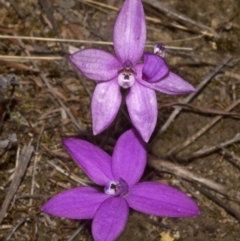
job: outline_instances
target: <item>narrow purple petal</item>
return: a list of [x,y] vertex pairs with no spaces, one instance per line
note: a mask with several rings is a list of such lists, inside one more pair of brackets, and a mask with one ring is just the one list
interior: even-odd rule
[[65,191],[60,193],[49,200],[41,209],[41,211],[52,215],[61,217],[65,218],[76,219],[92,219],[100,205],[100,204],[110,197],[103,193],[101,193],[93,188],[89,187],[79,187],[81,188],[76,188]]
[[166,78],[163,79],[158,82],[150,83],[144,80],[139,80],[139,82],[143,85],[147,87],[158,91],[166,94],[173,95],[185,94],[188,93],[195,92],[196,90],[192,85],[187,82],[177,75],[171,72],[170,71]]
[[146,28],[145,17],[143,8],[141,0],[125,0],[121,10],[117,18],[114,28],[114,46],[115,52],[120,61],[123,63],[128,60],[135,64],[139,61],[142,56],[144,50],[146,39]]
[[143,76],[144,80],[148,81],[149,82],[155,82],[160,80],[168,75],[169,71],[169,69],[164,60],[160,57],[155,54],[151,54],[148,53],[144,54],[144,59]]
[[63,141],[64,146],[75,161],[83,170],[92,181],[99,185],[103,185],[104,186],[111,180],[113,180],[111,168],[111,157],[101,149],[98,147],[86,141],[74,138],[68,138]]
[[134,85],[131,87],[128,95],[126,98],[126,102],[128,110],[131,120],[133,124],[140,134],[146,143],[147,142],[148,142],[153,131],[156,125],[158,112],[157,101],[155,91],[140,84],[136,81]]
[[109,53],[102,50],[94,49],[86,49],[73,53],[69,58],[71,63],[85,76],[91,79],[98,81],[106,81],[111,79],[117,76],[120,65],[119,61],[112,55]]
[[125,199],[121,197],[113,197],[108,199],[102,203],[97,211],[92,224],[92,233],[95,241],[112,241],[117,239],[120,235],[124,229],[129,215],[129,208],[127,203]]
[[122,134],[119,138],[114,148],[112,159],[112,172],[115,180],[119,180],[120,177],[125,180],[130,187],[134,185],[138,182],[142,175],[144,171],[146,164],[147,159],[146,146],[137,132],[133,130],[129,130]]
[[95,135],[103,131],[104,130],[112,123],[116,116],[120,107],[121,103],[122,97],[119,86],[116,79],[114,79],[114,80],[106,82],[98,83],[94,91],[94,92],[91,105],[92,112],[93,132]]
[[178,190],[163,184],[151,182],[142,182],[144,183],[139,183],[130,189],[128,196],[126,198],[130,207],[136,210],[147,214],[160,216],[171,217],[181,217],[194,216],[200,213],[199,209],[193,200],[186,195],[182,192]]

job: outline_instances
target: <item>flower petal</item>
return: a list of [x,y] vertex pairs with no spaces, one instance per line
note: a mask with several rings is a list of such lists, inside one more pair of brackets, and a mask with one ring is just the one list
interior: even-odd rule
[[145,80],[149,82],[155,82],[160,80],[168,75],[169,71],[169,69],[164,60],[160,57],[155,54],[144,53],[144,59],[143,76],[144,80]]
[[126,198],[130,207],[136,210],[147,214],[160,216],[171,217],[184,217],[197,215],[200,213],[199,209],[192,199],[185,194],[178,190],[163,184],[151,182],[142,182],[144,183],[139,183],[130,189],[128,196]]
[[104,130],[112,123],[116,116],[120,107],[121,103],[122,97],[119,86],[116,79],[114,79],[114,80],[106,82],[98,83],[94,91],[94,92],[91,105],[92,112],[93,132],[95,135],[103,131]]
[[173,95],[185,94],[188,93],[195,92],[196,90],[193,86],[184,80],[179,76],[171,72],[169,72],[169,74],[163,79],[158,82],[150,83],[144,80],[139,80],[139,82],[143,85],[147,87],[158,91],[166,94]]
[[114,28],[114,46],[115,52],[117,56],[122,63],[128,60],[135,64],[139,61],[142,56],[144,50],[146,39],[146,28],[145,17],[143,8],[141,0],[125,0],[125,1],[117,18]]
[[130,187],[134,185],[138,182],[142,175],[144,171],[146,165],[147,157],[146,146],[137,132],[133,130],[129,130],[122,134],[119,138],[114,148],[112,159],[112,172],[115,180],[119,180],[120,177],[125,180]]
[[117,76],[120,65],[119,61],[112,55],[109,53],[102,50],[94,49],[86,49],[76,52],[69,57],[71,63],[85,76],[91,79],[98,81],[106,81],[111,79]]
[[121,234],[125,227],[129,214],[129,208],[127,203],[125,199],[121,197],[111,197],[113,198],[109,198],[101,204],[94,217],[92,225],[92,233],[95,241],[111,241],[116,240],[117,237]]
[[105,186],[110,180],[113,180],[111,169],[111,157],[101,149],[98,147],[86,141],[74,138],[68,138],[63,141],[64,146],[75,161],[83,170],[93,182],[97,183],[96,184]]
[[102,202],[109,198],[109,196],[103,193],[101,193],[93,188],[89,187],[79,187],[81,188],[76,188],[65,191],[62,192],[50,199],[40,210],[44,212],[56,216],[73,219],[92,219],[96,212]]
[[157,101],[155,91],[144,86],[140,84],[136,81],[134,85],[131,87],[128,95],[126,98],[126,102],[128,110],[131,120],[133,124],[140,134],[146,143],[147,142],[148,142],[153,131],[156,125],[158,112]]

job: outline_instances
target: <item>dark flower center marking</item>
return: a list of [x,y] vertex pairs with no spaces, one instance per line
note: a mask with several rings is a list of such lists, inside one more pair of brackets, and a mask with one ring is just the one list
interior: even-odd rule
[[125,88],[129,88],[133,85],[135,81],[135,77],[134,75],[135,73],[133,69],[133,64],[128,60],[123,64],[123,68],[119,71],[118,79],[118,83],[121,87]]
[[124,179],[120,178],[118,182],[112,181],[111,181],[105,186],[104,191],[107,194],[113,196],[122,196],[128,193],[128,189],[129,189],[128,185],[125,181]]

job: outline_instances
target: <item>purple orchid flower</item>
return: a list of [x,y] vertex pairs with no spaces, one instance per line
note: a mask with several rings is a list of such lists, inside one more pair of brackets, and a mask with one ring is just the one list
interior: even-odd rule
[[142,72],[142,79],[139,79],[139,82],[143,85],[147,87],[169,95],[175,95],[184,94],[196,91],[194,87],[179,76],[170,71],[166,66],[167,66],[163,58],[164,58],[166,52],[165,48],[161,44],[157,44],[154,48],[154,54],[148,53],[144,53],[144,62]]
[[63,141],[64,145],[77,164],[82,168],[91,180],[103,188],[98,190],[91,187],[81,187],[75,188],[62,192],[51,199],[42,207],[42,211],[56,216],[73,219],[93,219],[92,226],[92,232],[93,236],[96,241],[111,241],[116,239],[124,229],[129,215],[129,207],[141,212],[152,215],[171,217],[184,217],[198,215],[199,210],[196,204],[185,194],[173,188],[163,184],[155,182],[144,182],[138,183],[145,169],[147,157],[145,145],[138,133],[131,129],[120,136],[114,149],[112,157],[99,148],[86,141],[73,138],[69,138]]
[[93,133],[98,134],[107,128],[115,118],[121,105],[122,98],[120,88],[130,89],[126,99],[126,103],[132,123],[147,143],[156,125],[158,112],[155,90],[170,94],[181,94],[191,92],[195,90],[191,85],[176,75],[170,72],[163,59],[157,56],[149,54],[144,54],[144,65],[139,64],[143,56],[146,39],[146,27],[144,11],[141,0],[125,0],[122,8],[116,20],[113,37],[115,56],[102,50],[94,49],[85,49],[75,53],[70,56],[70,61],[82,74],[98,83],[94,92],[91,105],[92,113]]

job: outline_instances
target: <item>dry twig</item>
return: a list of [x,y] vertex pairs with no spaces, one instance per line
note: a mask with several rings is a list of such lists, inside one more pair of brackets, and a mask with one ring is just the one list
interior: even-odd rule
[[[161,10],[172,17],[176,18],[176,19],[184,21],[192,25],[197,27],[203,35],[210,36],[219,37],[217,33],[212,29],[202,24],[198,23],[193,20],[170,9],[162,5],[164,4],[158,5],[161,3],[154,1],[156,2],[151,1],[149,4],[149,1],[145,1],[146,3],[151,5],[160,10]],[[115,7],[98,1],[90,0],[77,0],[85,3],[90,4],[97,6],[103,7],[103,8],[115,11],[119,11],[119,9]],[[151,22],[160,24],[165,25],[159,18],[157,18],[146,16],[146,20]],[[185,30],[189,30],[188,28],[182,25],[176,23],[172,23],[171,21],[170,25],[175,28]]]
[[22,11],[18,6],[16,2],[13,0],[8,0],[17,14],[21,19],[24,19],[25,17],[24,13]]
[[84,186],[87,186],[87,181],[78,177],[75,175],[63,169],[59,166],[55,164],[52,162],[48,161],[48,165],[49,164],[53,167],[59,172],[64,175],[78,183]]
[[165,4],[155,0],[147,1],[149,0],[143,0],[143,2],[163,12],[167,15],[171,17],[181,21],[192,26],[203,34],[209,36],[213,36],[217,38],[220,36],[212,29],[187,17],[182,14],[179,13],[174,10],[170,9],[169,7],[165,6]]
[[[60,38],[62,37],[58,26],[56,21],[55,20],[54,16],[54,12],[51,4],[50,1],[46,0],[38,0],[43,9],[46,14],[47,17],[51,23],[52,26],[54,31],[55,31],[56,35]],[[64,45],[61,43],[60,42],[60,46],[61,48],[63,53],[65,53]]]
[[[32,180],[30,194],[32,197],[34,194],[35,181],[36,171],[36,167],[37,163],[39,160],[40,159],[39,154],[39,144],[42,137],[43,131],[44,131],[44,127],[42,127],[40,134],[38,138],[37,145],[36,145],[34,160],[33,167],[32,176]],[[29,205],[32,206],[32,198],[30,198]]]
[[23,148],[19,157],[19,161],[14,173],[14,177],[11,184],[8,192],[5,198],[1,208],[0,215],[0,223],[1,223],[4,217],[10,203],[18,188],[22,178],[24,175],[26,171],[27,167],[32,155],[34,148],[29,144],[30,145],[25,145]]
[[233,153],[229,151],[225,148],[222,146],[218,147],[223,150],[223,155],[226,154],[231,157],[234,161],[234,163],[233,161],[234,165],[236,165],[239,169],[240,167],[240,157],[237,156]]
[[226,147],[235,143],[240,142],[240,134],[239,132],[236,136],[231,139],[218,144],[214,146],[208,147],[206,147],[195,152],[189,156],[182,158],[187,161],[197,158],[201,157],[202,156],[208,155],[212,153],[217,150],[222,149],[224,147]]
[[167,107],[172,107],[174,108],[179,106],[184,108],[185,109],[191,110],[195,112],[206,114],[217,115],[221,115],[223,116],[237,118],[237,119],[240,118],[240,113],[238,112],[227,112],[223,110],[210,109],[210,108],[196,106],[192,104],[188,104],[176,102],[166,103],[161,104],[161,101],[160,103],[160,109]]
[[13,229],[9,235],[7,236],[6,241],[10,240],[13,235],[21,225],[22,225],[26,222],[30,220],[30,219],[28,216],[27,218],[23,218]]
[[191,172],[185,168],[184,168],[179,165],[168,162],[161,159],[151,158],[150,157],[149,164],[152,166],[156,169],[162,172],[165,172],[173,174],[184,179],[192,182],[196,182],[219,193],[220,193],[232,200],[240,202],[240,193],[235,191],[229,191],[226,187],[206,178],[203,178]]
[[[114,42],[108,41],[97,41],[89,40],[73,39],[53,38],[44,37],[24,36],[4,35],[0,35],[0,39],[15,39],[26,40],[31,41],[29,40],[38,41],[52,42],[67,43],[86,44],[103,45],[112,46]],[[14,59],[19,59],[20,61],[21,57],[24,60],[28,59],[39,60],[60,60],[64,58],[60,56],[18,56],[4,55],[0,55],[0,58],[9,60]],[[192,51],[193,51],[193,47],[186,47],[172,46],[164,45],[165,48],[171,50]],[[157,44],[152,42],[146,42],[146,47],[153,47]],[[169,42],[187,41],[183,39],[178,39],[180,40],[170,41],[166,41]],[[195,38],[199,38],[203,35],[195,37]],[[189,38],[190,41],[194,38]],[[164,43],[164,41],[161,42]]]
[[[79,119],[78,122],[72,113],[69,109],[62,101],[55,92],[54,90],[48,81],[48,79],[42,74],[40,74],[40,76],[42,80],[45,84],[46,85],[50,92],[57,101],[59,104],[64,110],[67,113],[71,120],[74,125],[78,131],[82,132],[83,130],[82,124]],[[30,56],[30,54],[25,48],[23,43],[19,38],[18,40],[20,45],[24,50],[26,54],[26,55]],[[35,68],[36,69],[40,71],[36,64],[33,61],[32,63]]]
[[43,74],[40,74],[40,76],[43,81],[49,90],[50,92],[57,101],[59,104],[64,110],[68,115],[75,127],[76,127],[77,131],[83,132],[82,131],[84,130],[82,126],[83,126],[83,125],[80,120],[76,120],[76,119],[70,110],[55,93],[55,92],[48,80]]
[[[182,101],[183,104],[186,104],[192,101],[200,92],[209,82],[231,59],[231,57],[227,57],[211,72],[206,76],[196,88],[196,92],[191,94]],[[172,113],[168,119],[158,132],[158,133],[154,139],[152,140],[151,145],[156,141],[161,134],[165,132],[170,125],[181,111],[184,108],[180,107],[177,107]]]
[[219,199],[203,188],[198,186],[195,186],[196,190],[197,189],[208,198],[214,202],[219,206],[222,208],[232,216],[238,220],[240,223],[240,212],[239,212],[235,210],[231,207],[230,208],[229,204],[224,203],[223,201]]
[[80,225],[78,229],[75,231],[74,232],[72,235],[67,241],[73,241],[78,234],[82,231],[89,222],[90,221],[85,221],[84,223]]
[[[23,62],[27,60],[60,60],[64,59],[63,57],[59,56],[18,56],[4,55],[0,55],[0,59],[11,61],[11,60],[15,61],[17,60],[21,62]],[[32,70],[33,71],[37,72],[38,71]]]
[[[174,155],[186,148],[188,146],[196,140],[208,130],[213,126],[220,120],[222,119],[222,116],[218,116],[214,118],[214,119],[204,126],[198,131],[193,135],[187,139],[187,140],[180,144],[175,146],[169,151],[167,155]],[[238,100],[232,104],[225,110],[226,112],[230,111],[238,105],[240,104],[240,99]]]

